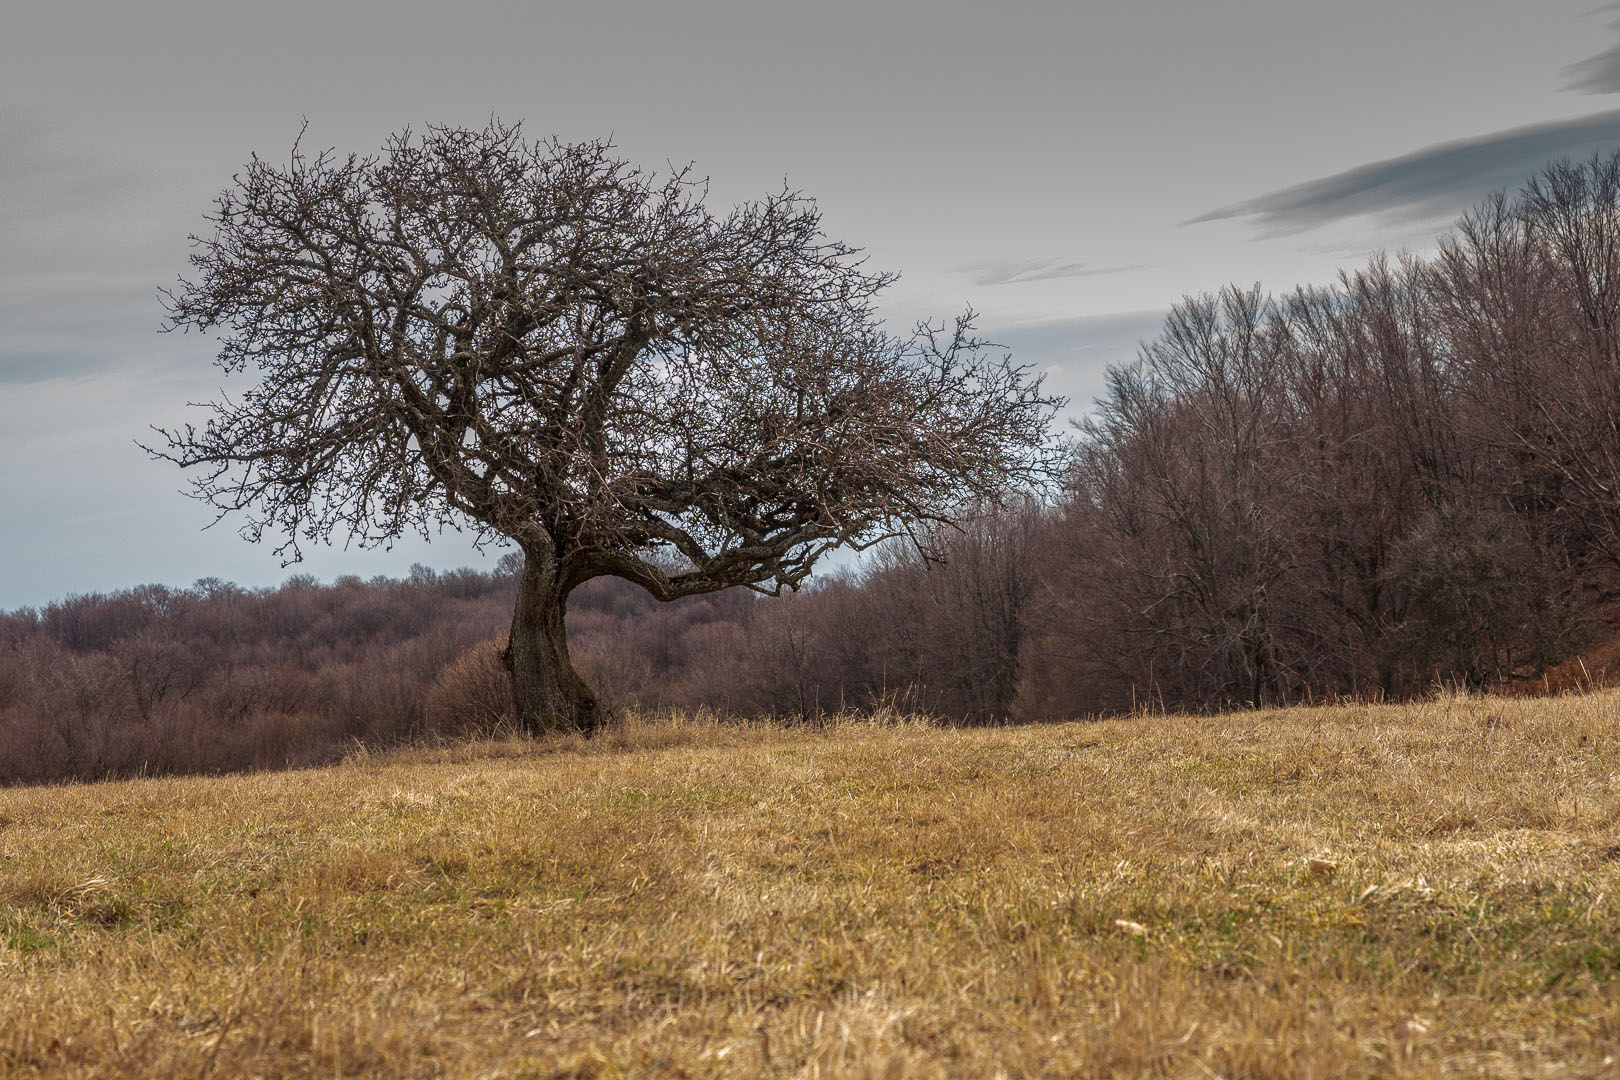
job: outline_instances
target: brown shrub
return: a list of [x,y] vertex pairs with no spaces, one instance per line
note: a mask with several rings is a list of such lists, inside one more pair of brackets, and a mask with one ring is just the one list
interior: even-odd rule
[[599,708],[605,717],[618,718],[634,704],[658,691],[658,680],[643,643],[636,640],[621,627],[618,632],[579,633],[570,643],[571,655],[577,671],[597,695]]
[[505,732],[511,725],[512,696],[511,677],[502,660],[507,641],[504,636],[481,642],[464,651],[443,669],[427,696],[424,710],[428,733],[443,737],[492,736]]

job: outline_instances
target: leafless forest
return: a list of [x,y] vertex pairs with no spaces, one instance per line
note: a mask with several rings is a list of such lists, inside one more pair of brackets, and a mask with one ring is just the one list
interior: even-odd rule
[[[579,589],[567,614],[577,662],[610,709],[679,707],[804,719],[891,706],[964,723],[1031,721],[1137,710],[1412,696],[1440,686],[1538,690],[1599,677],[1617,634],[1611,620],[1620,589],[1620,156],[1552,166],[1516,196],[1496,197],[1464,217],[1434,256],[1379,259],[1330,286],[1274,295],[1237,286],[1180,303],[1133,367],[1111,371],[1107,390],[1077,430],[1066,488],[1058,499],[972,514],[934,536],[947,561],[932,564],[910,543],[879,548],[858,571],[822,577],[797,594],[771,599],[733,590],[661,604],[631,583],[604,578]],[[496,570],[322,585],[304,578],[258,593],[207,580],[183,591],[151,586],[0,615],[0,780],[10,783],[172,771],[221,771],[331,760],[362,747],[496,728],[511,698],[498,655],[518,585],[516,562]]]

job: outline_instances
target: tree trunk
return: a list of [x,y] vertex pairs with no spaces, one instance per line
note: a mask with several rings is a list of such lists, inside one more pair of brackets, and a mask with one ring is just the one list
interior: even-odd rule
[[527,550],[505,660],[512,675],[514,715],[522,730],[533,735],[566,730],[592,734],[601,722],[596,696],[571,664],[565,625],[567,591],[558,584],[556,559],[548,553]]

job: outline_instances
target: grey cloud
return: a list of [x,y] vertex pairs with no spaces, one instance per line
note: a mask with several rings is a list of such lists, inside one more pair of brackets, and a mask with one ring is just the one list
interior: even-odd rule
[[1411,222],[1438,220],[1453,216],[1494,190],[1517,187],[1548,162],[1563,157],[1583,157],[1620,146],[1620,109],[1578,118],[1526,126],[1471,139],[1442,143],[1396,158],[1380,161],[1213,210],[1183,224],[1252,217],[1269,234],[1296,233],[1340,219],[1370,215]]
[[1009,349],[1015,362],[1028,365],[1047,376],[1046,389],[1070,399],[1064,418],[1077,418],[1090,410],[1093,399],[1104,391],[1107,367],[1131,363],[1137,357],[1141,343],[1159,336],[1166,314],[1163,310],[1142,310],[987,327],[984,337]]
[[951,272],[967,274],[974,285],[990,286],[1103,275],[1150,269],[1147,264],[1099,266],[1080,261],[1069,261],[1049,259],[995,260],[953,267]]
[[173,279],[183,265],[188,217],[178,209],[191,201],[159,172],[140,167],[10,112],[0,112],[0,235],[6,238],[0,249],[0,386],[113,370],[144,368],[176,352],[174,341],[157,338],[162,313],[157,297],[157,285]]
[[1620,92],[1620,44],[1601,53],[1567,67],[1564,71],[1566,78],[1566,88],[1588,94],[1607,94]]
[[[125,157],[95,145],[82,143],[14,111],[0,109],[0,144],[6,148],[0,159],[0,220],[6,224],[12,247],[7,253],[8,266],[23,253],[35,254],[68,234],[82,233],[84,225],[147,206],[164,187],[164,178],[143,167],[136,167]],[[128,224],[118,231],[127,234]]]
[[[1566,81],[1564,88],[1589,94],[1606,94],[1620,92],[1620,43],[1603,52],[1568,66],[1563,71]],[[1620,9],[1620,3],[1610,3],[1588,14]]]
[[154,379],[189,369],[211,370],[212,345],[194,334],[190,339],[160,336],[150,311],[132,307],[83,319],[68,330],[55,325],[78,314],[65,305],[44,310],[38,319],[25,323],[8,312],[0,311],[0,388],[120,371],[136,372]]
[[204,335],[159,334],[163,314],[156,290],[158,272],[100,272],[92,268],[81,272],[46,272],[35,275],[15,270],[0,272],[0,387],[114,371],[132,371],[158,376],[184,366],[207,368],[215,347]]

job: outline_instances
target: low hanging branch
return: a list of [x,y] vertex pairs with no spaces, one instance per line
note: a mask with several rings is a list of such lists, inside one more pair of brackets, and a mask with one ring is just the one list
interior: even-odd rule
[[194,470],[194,495],[241,519],[244,538],[283,537],[277,553],[296,561],[303,543],[345,536],[365,546],[469,523],[479,540],[510,539],[526,563],[509,646],[517,715],[528,730],[596,725],[596,701],[569,661],[563,623],[569,591],[595,576],[621,576],[664,601],[738,585],[772,593],[801,585],[819,557],[840,545],[860,547],[1052,478],[1060,461],[1048,424],[1060,401],[1043,393],[1038,379],[973,337],[971,314],[897,338],[883,330],[874,302],[894,276],[867,271],[857,249],[824,239],[815,203],[791,190],[715,215],[688,170],[657,178],[613,157],[610,143],[527,142],[518,127],[494,123],[479,131],[440,127],[394,135],[375,157],[293,154],[284,168],[254,158],[216,202],[213,237],[195,238],[194,277],[167,294],[170,326],[216,332],[220,368],[257,379],[239,396],[211,403],[205,424],[160,431],[168,446],[150,452]]

